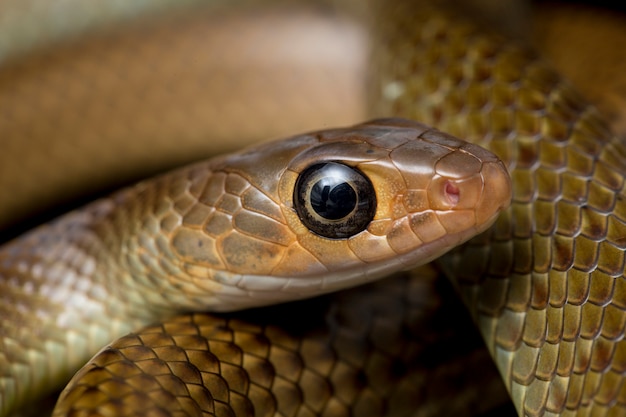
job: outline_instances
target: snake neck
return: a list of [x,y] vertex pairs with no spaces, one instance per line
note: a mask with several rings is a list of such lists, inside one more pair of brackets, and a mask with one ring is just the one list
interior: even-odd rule
[[[0,415],[4,415],[27,400],[33,394],[43,392],[64,382],[98,350],[112,340],[144,325],[174,315],[174,310],[165,305],[177,305],[181,308],[194,302],[185,300],[179,284],[171,284],[179,291],[168,291],[172,276],[181,273],[180,266],[172,261],[165,242],[156,237],[155,231],[160,229],[156,216],[172,204],[168,197],[176,187],[166,181],[156,181],[132,188],[95,202],[18,238],[0,248]],[[179,294],[177,304],[166,298],[165,293]],[[165,197],[157,201],[154,196],[162,191]],[[159,286],[166,289],[155,290]]]
[[198,281],[214,282],[217,272],[210,269],[196,271],[176,254],[172,246],[174,231],[181,227],[184,215],[198,200],[198,192],[194,188],[205,183],[214,173],[207,164],[202,163],[195,166],[183,168],[173,173],[152,179],[120,191],[88,207],[91,217],[82,234],[81,239],[89,241],[94,250],[90,253],[102,267],[95,277],[119,303],[129,309],[125,313],[144,321],[160,320],[182,311],[206,310],[206,302],[211,296],[210,288],[199,288]]
[[94,213],[84,212],[73,213],[62,220],[42,227],[3,246],[0,250],[0,416],[24,403],[35,393],[45,392],[69,379],[74,370],[90,358],[92,354],[114,337],[122,335],[149,319],[145,316],[133,311],[116,301],[112,294],[115,278],[111,279],[111,271],[104,271],[96,267],[106,252],[102,242],[89,226],[98,209]]

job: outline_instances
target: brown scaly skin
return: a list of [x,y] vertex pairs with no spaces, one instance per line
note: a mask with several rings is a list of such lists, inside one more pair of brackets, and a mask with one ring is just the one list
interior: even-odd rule
[[[415,46],[412,30],[436,36],[434,49],[417,49],[413,63],[393,61],[393,67],[381,72],[391,74],[376,87],[401,79],[409,89],[392,100],[382,100],[376,114],[403,114],[434,123],[471,139],[487,143],[507,161],[513,170],[516,203],[490,234],[463,249],[471,254],[463,261],[452,256],[450,270],[459,276],[459,284],[485,334],[492,352],[497,352],[500,366],[521,414],[536,415],[575,415],[580,404],[580,415],[624,415],[619,399],[621,383],[615,371],[602,376],[597,372],[603,365],[620,367],[620,338],[624,328],[620,288],[624,268],[613,268],[613,277],[602,271],[605,265],[620,264],[623,256],[622,246],[624,209],[622,185],[625,152],[622,143],[611,135],[595,112],[557,77],[527,53],[515,48],[503,48],[496,37],[486,41],[464,25],[459,36],[443,34],[451,33],[445,17],[439,25],[423,24],[411,11],[391,9],[393,15],[412,19],[407,24],[397,23],[389,27],[403,42],[388,39],[389,44]],[[591,259],[578,257],[569,262],[567,249],[575,244],[576,254],[592,254]],[[593,346],[608,347],[609,355],[595,354],[587,361]],[[428,61],[439,61],[440,68],[428,73],[423,70]],[[479,54],[465,53],[464,42],[478,47]],[[512,360],[509,352],[520,346],[522,353]],[[544,314],[553,320],[544,333]],[[471,81],[459,84],[470,91],[457,90],[460,77]],[[481,55],[488,57],[487,64],[473,62]],[[545,388],[551,383],[554,387],[547,401]],[[577,390],[582,382],[586,395],[579,397]],[[491,78],[493,67],[499,70],[499,78]],[[494,317],[502,316],[502,324],[494,326]],[[450,56],[439,59],[442,51],[452,51]],[[481,400],[490,399],[490,394],[478,393]],[[523,255],[529,247],[534,249],[533,256]],[[526,321],[530,324],[524,330],[519,326]],[[603,255],[596,263],[593,253]],[[533,359],[539,359],[539,368],[534,367]],[[585,375],[587,364],[595,366]],[[518,307],[531,313],[516,313]],[[440,93],[427,96],[423,91]],[[460,412],[450,404],[455,415]],[[566,387],[570,373],[572,383]],[[610,285],[597,285],[606,280]],[[549,411],[542,413],[545,404]]]
[[[0,407],[5,415],[47,387],[64,380],[104,344],[140,326],[170,318],[174,313],[188,311],[230,311],[316,296],[376,280],[390,273],[422,265],[488,228],[510,201],[510,178],[501,161],[485,150],[416,122],[400,119],[381,119],[355,126],[314,132],[265,144],[194,164],[120,191],[77,210],[0,247],[0,292],[2,301],[0,327]],[[304,171],[328,162],[343,164],[347,171],[358,170],[372,185],[362,192],[357,179],[342,179],[343,185],[354,186],[363,202],[372,201],[371,210],[355,209],[342,231],[367,213],[363,226],[340,238],[324,235],[331,224],[318,220],[323,227],[314,233],[302,219],[306,218],[295,197],[307,189],[298,185]]]
[[[428,21],[401,8],[389,9],[392,16],[403,16],[390,24],[383,24],[381,42],[386,48],[379,52],[377,95],[391,82],[398,81],[406,88],[397,98],[373,100],[377,113],[396,114],[423,120],[491,149],[507,162],[513,181],[513,204],[490,231],[448,259],[447,267],[474,316],[521,415],[535,416],[548,415],[626,415],[626,393],[622,390],[626,344],[622,340],[626,318],[626,302],[624,274],[624,250],[626,246],[626,147],[623,140],[612,134],[603,118],[564,81],[525,50],[502,42],[498,37],[484,36],[472,25],[454,25],[444,13]],[[393,58],[413,46],[413,58],[400,62]]]
[[[475,337],[471,321],[455,298],[449,297],[451,290],[447,282],[438,278],[436,272],[424,269],[414,273],[392,276],[384,281],[326,297],[225,316],[204,314],[186,315],[122,338],[104,351],[75,377],[64,393],[54,415],[199,416],[394,416],[425,415],[480,415],[507,402],[507,396],[487,353],[480,350],[481,341]],[[473,384],[479,374],[482,384]]]
[[[453,25],[443,13],[424,21],[410,9],[389,8],[391,15],[379,21],[395,23],[381,28],[383,46],[376,61],[383,63],[374,93],[384,97],[374,101],[377,114],[399,114],[430,122],[489,147],[507,161],[514,181],[514,204],[491,231],[448,258],[447,267],[475,317],[521,415],[623,415],[626,411],[622,391],[623,353],[626,346],[621,340],[626,319],[623,281],[626,209],[624,186],[626,150],[622,141],[613,136],[593,109],[541,62],[517,46],[504,46],[498,37],[482,36],[471,25]],[[411,49],[414,57],[400,62],[392,58]]]

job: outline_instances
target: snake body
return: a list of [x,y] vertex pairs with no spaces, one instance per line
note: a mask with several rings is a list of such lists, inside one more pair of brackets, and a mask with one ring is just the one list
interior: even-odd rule
[[[310,297],[370,281],[400,269],[409,269],[425,263],[486,229],[511,199],[508,171],[493,154],[417,123],[395,120],[381,120],[358,127],[317,132],[267,144],[185,168],[112,195],[7,244],[0,252],[2,270],[2,353],[4,359],[2,393],[3,408],[9,410],[32,394],[40,380],[58,381],[90,357],[97,346],[143,325],[170,317],[177,311],[228,311]],[[34,339],[38,329],[45,329],[45,333]]]
[[[623,379],[626,308],[623,284],[626,223],[624,180],[626,173],[626,147],[621,139],[613,135],[602,117],[549,67],[526,50],[454,15],[426,5],[399,1],[373,7],[374,50],[370,78],[370,114],[401,116],[422,121],[490,149],[506,163],[512,178],[513,202],[490,230],[444,258],[441,265],[469,307],[520,415],[625,415],[626,407]],[[266,415],[412,415],[420,404],[424,414],[482,411],[493,399],[478,390],[466,391],[465,407],[449,401],[447,409],[433,407],[428,400],[428,381],[439,381],[434,370],[420,367],[437,356],[420,348],[420,325],[446,339],[443,320],[425,324],[421,311],[432,313],[440,298],[421,294],[438,294],[436,280],[419,270],[409,276],[397,277],[363,289],[300,307],[320,314],[319,322],[293,327],[285,317],[290,310],[279,308],[266,322],[259,311],[240,316],[183,315],[168,323],[148,328],[144,334],[133,334],[104,350],[67,388],[63,398],[77,401],[74,405],[60,404],[57,413],[115,415],[124,411],[164,413],[168,406],[175,415],[212,415]],[[375,305],[377,314],[367,310]]]
[[[395,113],[428,121],[491,149],[507,163],[513,179],[513,203],[511,209],[501,217],[492,232],[473,242],[448,264],[498,366],[520,415],[619,415],[625,411],[622,392],[624,312],[622,293],[624,269],[624,175],[626,166],[624,140],[612,134],[604,119],[564,81],[547,66],[523,49],[514,45],[503,46],[497,38],[480,36],[472,26],[450,24],[446,17],[416,23],[414,19],[386,26],[388,36],[381,54],[393,54],[408,47],[406,43],[429,45],[417,48],[416,58],[405,65],[396,65],[383,58],[382,87],[399,80],[404,93],[378,102],[377,111]],[[419,92],[434,90],[436,99],[428,101]],[[425,62],[431,63],[435,69],[413,72]],[[403,13],[396,10],[394,16],[410,15],[408,9]],[[414,26],[425,28],[414,33]]]
[[[622,351],[625,313],[622,295],[624,268],[624,175],[626,166],[624,140],[612,134],[603,118],[565,82],[546,66],[520,47],[499,45],[496,39],[473,35],[475,29],[461,26],[455,34],[443,31],[439,23],[421,23],[429,28],[410,37],[414,23],[394,24],[386,44],[402,47],[399,39],[432,39],[432,46],[423,48],[413,65],[385,67],[391,72],[384,81],[406,80],[406,94],[392,100],[382,100],[378,112],[390,111],[428,121],[488,147],[506,161],[513,179],[513,203],[509,212],[501,218],[490,236],[474,241],[449,265],[492,353],[520,415],[619,415],[624,412]],[[430,72],[411,77],[411,68],[428,59],[435,62],[438,73],[447,74],[434,81]],[[415,104],[416,90],[434,88],[441,100],[422,105]],[[475,46],[457,60],[459,44]],[[382,53],[394,53],[393,47]],[[465,94],[467,101],[458,101]]]

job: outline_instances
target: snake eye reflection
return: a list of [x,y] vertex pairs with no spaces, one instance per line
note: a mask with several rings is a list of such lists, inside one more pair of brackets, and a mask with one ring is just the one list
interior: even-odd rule
[[364,230],[373,218],[376,210],[376,201],[374,189],[369,179],[356,169],[339,163],[329,162],[310,166],[302,172],[296,182],[294,192],[294,205],[297,213],[304,225],[313,232],[321,236],[334,239],[348,238]]

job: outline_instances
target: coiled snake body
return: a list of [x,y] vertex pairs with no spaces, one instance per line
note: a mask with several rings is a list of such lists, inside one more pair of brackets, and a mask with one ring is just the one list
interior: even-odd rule
[[[476,197],[465,207],[465,190],[483,190],[481,170],[501,172],[498,163],[477,147],[467,163],[457,158],[459,142],[444,135],[445,152],[437,151],[428,129],[412,122],[384,120],[358,128],[320,133],[197,165],[113,196],[6,245],[0,252],[2,312],[0,367],[2,406],[6,414],[35,391],[69,375],[86,354],[140,324],[184,310],[223,306],[246,307],[310,295],[310,284],[294,278],[279,279],[294,272],[322,278],[317,294],[344,287],[359,274],[374,280],[391,269],[417,265],[415,248],[458,228],[478,233],[508,200],[507,181],[497,174],[496,186],[487,185],[491,198]],[[511,173],[513,201],[489,230],[446,256],[441,266],[470,309],[520,415],[621,415],[626,413],[623,336],[626,318],[623,276],[626,223],[624,192],[626,149],[591,106],[531,53],[427,5],[396,2],[375,9],[376,23],[371,82],[371,114],[401,116],[419,120],[490,149],[502,159]],[[184,315],[119,340],[81,371],[66,390],[55,415],[217,415],[410,415],[481,411],[492,405],[483,390],[499,390],[486,382],[443,406],[430,403],[433,381],[451,381],[429,361],[453,356],[444,349],[428,350],[430,333],[455,350],[466,348],[444,331],[445,320],[458,321],[434,310],[448,303],[436,297],[442,283],[424,270],[416,270],[363,289],[271,310],[224,316]],[[295,188],[304,171],[321,160],[354,167],[372,183],[378,202],[364,226],[341,225],[328,240],[302,226]],[[427,139],[431,162],[425,172],[406,163],[417,151],[398,131]],[[433,183],[429,210],[449,212],[453,206],[467,213],[455,218],[442,215],[435,223],[412,212],[423,208],[424,182]],[[446,247],[469,237],[465,232],[442,241]],[[436,254],[428,252],[416,249],[423,262]],[[408,229],[400,230],[404,217],[414,219]],[[342,234],[371,237],[359,242]],[[250,271],[267,278],[263,281],[249,277]],[[305,210],[319,212],[304,199]],[[149,291],[157,282],[167,288]],[[207,265],[222,272],[207,272]]]

